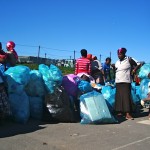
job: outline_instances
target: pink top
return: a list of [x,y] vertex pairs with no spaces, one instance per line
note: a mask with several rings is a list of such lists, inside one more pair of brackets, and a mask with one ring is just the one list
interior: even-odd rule
[[79,73],[86,73],[90,75],[91,73],[91,63],[89,59],[82,57],[76,60],[75,71],[75,75],[77,75]]

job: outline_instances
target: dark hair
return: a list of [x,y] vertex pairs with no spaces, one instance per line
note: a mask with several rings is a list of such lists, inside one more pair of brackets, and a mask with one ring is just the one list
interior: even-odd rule
[[88,57],[87,56],[87,50],[85,49],[81,49],[81,51],[80,51],[82,56]]
[[120,54],[120,53],[125,55],[127,51],[127,49],[125,48],[119,48],[117,51],[118,54]]
[[111,63],[111,59],[112,58],[108,57],[107,56],[106,61],[110,61]]

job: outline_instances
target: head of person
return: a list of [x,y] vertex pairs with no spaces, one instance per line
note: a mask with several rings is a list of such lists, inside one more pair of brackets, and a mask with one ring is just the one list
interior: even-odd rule
[[92,54],[87,54],[87,57],[91,62],[92,58]]
[[13,41],[9,41],[8,43],[7,41],[6,47],[8,51],[10,51],[14,49],[15,47],[15,43]]
[[81,56],[86,58],[87,56],[87,50],[85,49],[81,49],[80,53],[81,51]]
[[125,58],[127,50],[126,48],[120,48],[117,50],[118,57],[121,61],[122,60]]
[[94,56],[93,55],[92,60],[97,60],[97,58],[98,57]]
[[106,64],[110,65],[111,63],[111,58],[109,57],[107,57],[105,61]]

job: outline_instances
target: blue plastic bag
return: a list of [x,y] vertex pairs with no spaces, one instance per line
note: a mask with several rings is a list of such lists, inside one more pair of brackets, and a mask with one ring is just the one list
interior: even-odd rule
[[37,70],[31,70],[30,73],[30,79],[25,89],[25,90],[27,94],[27,95],[35,97],[36,96],[44,96],[45,92],[44,79],[43,81],[42,74]]
[[14,116],[15,121],[19,123],[23,123],[23,124],[27,122],[30,116],[30,111],[29,102],[29,98],[25,92],[22,92],[20,95],[16,94],[9,94],[9,98],[10,106],[12,114],[13,118]]
[[147,98],[148,90],[148,84],[150,81],[150,79],[142,79],[141,83],[140,84],[140,98],[142,99]]
[[140,86],[136,86],[136,84],[137,83],[133,82],[131,84],[131,92],[133,103],[137,105],[138,104],[140,104],[140,100],[139,93]]
[[44,101],[42,97],[29,97],[30,107],[30,116],[35,119],[39,119],[38,120],[42,119],[43,113],[43,103],[44,105],[43,101]]
[[91,85],[88,81],[82,80],[80,80],[78,84],[78,89],[83,93],[91,92],[93,89]]
[[103,96],[103,95],[98,92],[94,91],[87,93],[81,96],[80,97],[80,110],[81,120],[81,124],[91,124],[108,123],[113,123],[117,121],[115,119],[110,112],[105,100]]
[[48,66],[44,64],[40,64],[39,67],[39,72],[41,73],[44,80],[45,81],[49,81],[50,79],[49,71],[49,67]]
[[20,65],[19,66],[11,67],[6,71],[4,73],[5,78],[8,85],[8,93],[11,93],[22,94],[23,91],[24,93],[24,89],[28,82],[29,82],[30,76],[30,71],[29,67]]
[[50,68],[47,66],[43,64],[40,64],[39,67],[39,71],[42,75],[45,85],[46,89],[48,93],[54,93],[55,88],[61,84],[62,83],[62,79],[63,77],[60,70],[55,66],[53,65],[50,66]]
[[150,63],[147,63],[145,64],[141,67],[139,72],[138,77],[142,79],[147,78],[148,78],[148,74],[150,73]]
[[51,64],[49,69],[50,79],[51,80],[56,82],[60,85],[61,85],[63,76],[61,70],[57,67],[55,65]]
[[116,88],[114,88],[110,86],[102,86],[102,91],[101,89],[102,95],[103,95],[105,100],[107,100],[109,104],[110,104],[112,108],[114,108],[115,100],[115,98]]

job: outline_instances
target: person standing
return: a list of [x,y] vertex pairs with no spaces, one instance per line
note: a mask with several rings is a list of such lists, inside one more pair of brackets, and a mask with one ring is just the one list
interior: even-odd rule
[[95,55],[92,59],[94,60],[91,62],[91,74],[93,78],[94,78],[96,83],[103,85],[104,85],[104,78],[102,69],[102,65],[99,60],[98,60],[96,56]]
[[[137,65],[137,64],[133,58],[126,56],[126,52],[127,52],[126,48],[121,48],[117,50],[118,57],[119,59],[115,64],[116,73],[115,74],[116,91],[115,100],[115,111],[119,114],[117,115],[121,115],[125,114],[126,119],[131,120],[133,120],[133,118],[131,114],[133,110],[133,104],[131,96],[131,83],[132,81],[131,72],[134,73],[135,73],[140,66],[141,65]],[[134,66],[134,70],[131,70],[132,66]]]
[[81,49],[80,53],[81,51],[81,58],[80,58],[76,60],[75,69],[75,75],[78,75],[80,73],[84,73],[90,75],[91,75],[91,63],[89,59],[87,57],[87,50],[85,49]]
[[110,72],[111,68],[111,58],[109,57],[107,57],[104,64],[102,65],[103,75],[104,73],[104,78],[105,82],[111,81],[111,76]]

